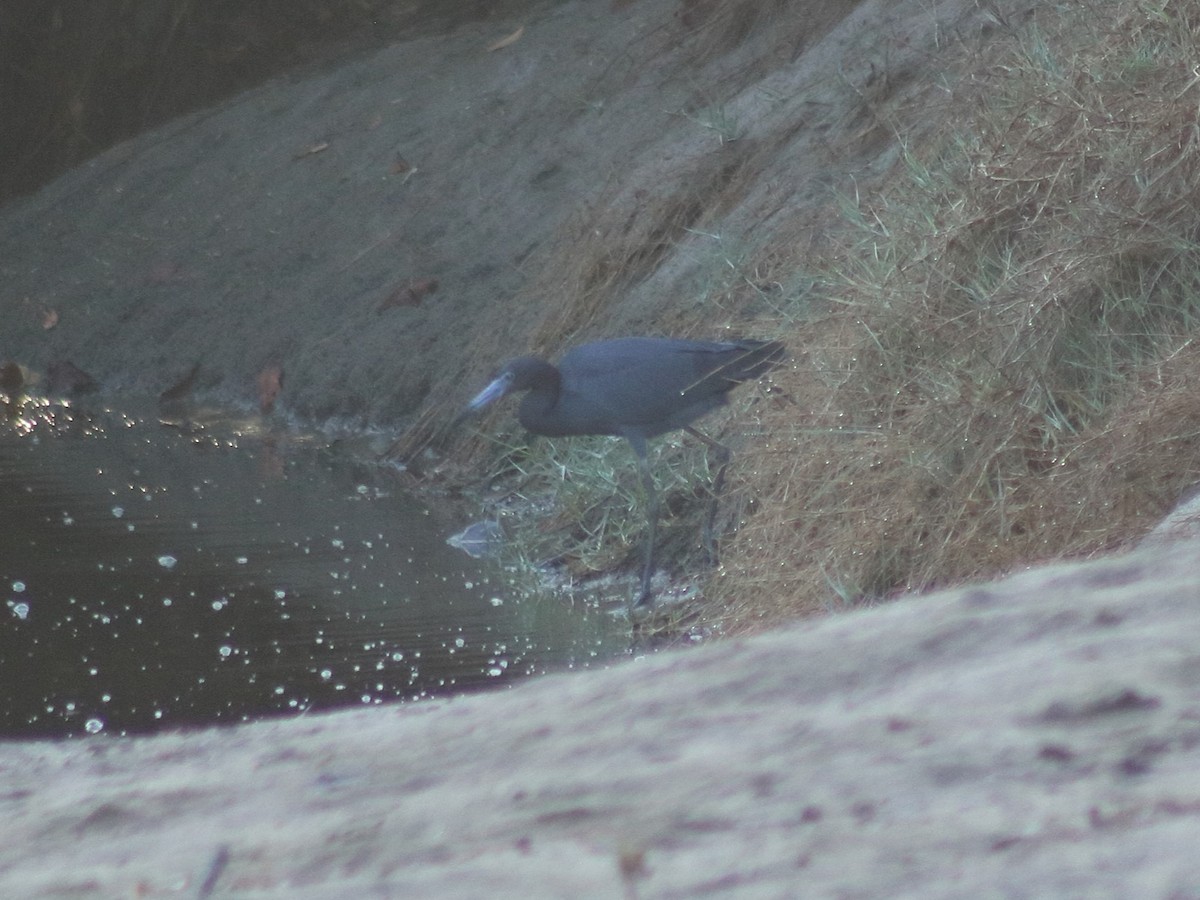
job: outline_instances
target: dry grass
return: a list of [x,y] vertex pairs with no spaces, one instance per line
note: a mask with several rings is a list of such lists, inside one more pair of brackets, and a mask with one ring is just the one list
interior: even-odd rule
[[[707,297],[708,322],[681,308],[656,325],[660,333],[711,333],[713,313],[740,305],[733,293],[773,283],[775,318],[746,328],[758,337],[781,337],[793,351],[795,365],[772,375],[769,388],[744,389],[737,394],[735,456],[723,502],[722,564],[706,592],[705,626],[728,632],[752,629],[789,617],[871,603],[906,591],[994,575],[1041,560],[1091,554],[1127,545],[1144,533],[1200,475],[1200,348],[1193,346],[1200,323],[1200,132],[1196,111],[1200,103],[1200,0],[1169,4],[1140,0],[1102,4],[1065,19],[1043,10],[1035,22],[997,38],[979,56],[961,61],[960,78],[941,110],[921,110],[944,124],[907,150],[881,192],[846,197],[821,225],[821,239],[789,244],[784,232],[759,236],[737,265],[746,275],[724,303],[718,286]],[[487,338],[541,352],[602,335],[616,296],[658,266],[681,230],[706,226],[742,196],[766,150],[738,141],[646,197],[616,189],[581,216],[561,248],[541,261],[523,307],[527,318]],[[504,429],[484,423],[489,441],[461,442],[448,466],[488,471],[540,531],[523,530],[529,558],[556,559],[578,574],[630,563],[642,520],[632,467],[621,450],[600,451],[590,442],[504,444]],[[660,559],[668,569],[695,557],[707,481],[695,457],[670,446],[659,462],[670,508]],[[813,293],[822,298],[820,317],[800,313]],[[480,360],[506,355],[477,347]]]
[[1066,19],[1050,19],[994,44],[950,99],[942,132],[910,153],[883,195],[845,199],[843,233],[820,273],[830,311],[820,322],[798,325],[785,337],[800,350],[793,372],[775,378],[794,403],[765,405],[761,420],[770,439],[746,447],[742,475],[762,506],[733,539],[713,591],[731,628],[994,573],[1046,558],[1082,555],[1120,546],[1140,536],[1200,474],[1200,354],[1193,345],[1200,320],[1200,210],[1200,133],[1195,120],[1200,97],[1200,3],[1109,3]]

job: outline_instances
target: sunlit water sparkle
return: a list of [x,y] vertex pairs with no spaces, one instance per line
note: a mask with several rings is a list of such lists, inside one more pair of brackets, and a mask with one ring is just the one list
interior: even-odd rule
[[394,487],[394,474],[330,453],[326,441],[224,423],[167,428],[154,418],[111,412],[87,414],[49,403],[23,407],[20,416],[0,424],[0,590],[7,612],[0,621],[0,735],[27,736],[133,733],[350,705],[409,700],[497,685],[550,670],[595,664],[627,649],[621,627],[592,607],[516,591],[505,575],[445,545],[452,527]]

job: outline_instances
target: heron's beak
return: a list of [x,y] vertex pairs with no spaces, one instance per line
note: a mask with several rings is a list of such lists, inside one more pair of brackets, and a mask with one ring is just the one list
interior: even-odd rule
[[506,372],[495,379],[468,403],[466,412],[476,412],[491,403],[500,399],[508,393],[512,382],[512,373]]

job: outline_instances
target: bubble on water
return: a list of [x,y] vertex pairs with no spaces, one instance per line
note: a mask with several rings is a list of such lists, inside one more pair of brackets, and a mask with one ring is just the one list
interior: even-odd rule
[[503,605],[503,599],[499,597],[492,597],[489,601],[493,607],[498,607]]
[[168,607],[173,604],[172,598],[168,597],[164,597],[162,601],[163,605]]
[[89,718],[85,723],[84,727],[86,732],[90,734],[96,734],[103,730],[105,723],[100,718]]
[[394,651],[391,655],[391,659],[396,662],[401,662],[404,658],[404,653],[400,651]]
[[111,511],[112,515],[116,518],[121,518],[124,514],[124,508],[120,506],[114,506]]
[[158,564],[162,567],[169,570],[173,568],[177,563],[176,557],[168,554],[158,556],[157,560]]
[[11,588],[14,593],[21,593],[26,590],[26,586],[25,582],[19,580],[15,580],[12,584]]
[[27,620],[30,610],[30,605],[25,602],[17,602],[9,601],[9,605],[13,613],[19,620]]
[[463,648],[465,645],[465,640],[461,637],[456,637],[454,643],[456,648]]
[[328,669],[322,669],[319,674],[320,678],[324,681],[329,681],[332,677],[332,671]]
[[218,651],[221,657],[226,658],[232,655],[233,651],[232,647],[228,645],[223,645],[218,648]]
[[219,597],[211,603],[213,611],[221,611],[228,603],[228,599],[224,597]]
[[235,559],[236,563],[240,565],[246,565],[248,562],[248,558],[245,556],[240,556]]

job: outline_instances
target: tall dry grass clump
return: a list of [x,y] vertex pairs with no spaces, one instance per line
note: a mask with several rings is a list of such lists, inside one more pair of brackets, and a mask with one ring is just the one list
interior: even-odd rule
[[1200,2],[1101,3],[1061,19],[1042,14],[1038,23],[993,45],[954,90],[943,130],[910,152],[881,195],[844,199],[842,234],[820,273],[829,312],[795,328],[796,367],[775,379],[791,402],[761,404],[762,427],[770,437],[744,449],[740,467],[760,503],[728,548],[714,591],[728,607],[732,627],[1004,571],[1020,564],[1119,547],[1140,536],[1200,475],[1200,124]]

